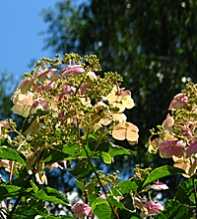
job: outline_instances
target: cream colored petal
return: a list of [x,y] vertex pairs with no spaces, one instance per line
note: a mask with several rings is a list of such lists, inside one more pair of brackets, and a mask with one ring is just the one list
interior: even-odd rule
[[133,100],[130,95],[126,95],[128,96],[124,96],[122,100],[123,104],[125,107],[125,108],[130,109],[132,109],[135,105]]
[[14,95],[13,101],[14,105],[12,109],[13,112],[26,118],[27,117],[29,116],[31,109],[32,106],[34,101],[33,97],[33,93],[31,92],[26,93],[28,94],[24,94],[18,93],[15,97]]
[[108,97],[106,97],[110,104],[111,104],[117,101],[117,94],[116,96],[117,91],[117,87],[115,85],[112,90],[107,96]]
[[102,118],[99,122],[101,125],[106,126],[110,125],[110,124],[112,121],[112,117],[110,116],[108,117]]
[[139,130],[137,126],[131,123],[127,122],[126,125],[127,123],[127,132],[126,136],[127,140],[130,144],[136,144],[138,142],[139,134],[138,135]]
[[122,123],[126,122],[127,118],[125,114],[121,113],[112,113],[113,122],[114,121],[119,121],[117,122]]
[[126,128],[125,123],[121,123],[117,124],[117,125],[113,127],[112,133],[112,137],[117,140],[122,141],[126,139]]

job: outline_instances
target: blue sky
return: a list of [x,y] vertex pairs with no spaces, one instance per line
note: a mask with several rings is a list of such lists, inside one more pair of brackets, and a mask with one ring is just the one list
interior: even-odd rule
[[1,0],[0,7],[0,74],[6,71],[13,74],[18,78],[25,72],[29,70],[28,64],[30,64],[31,60],[39,58],[43,56],[51,56],[50,51],[43,50],[44,42],[44,36],[39,35],[40,32],[46,30],[47,26],[43,21],[41,16],[41,12],[43,8],[53,7],[58,0]]

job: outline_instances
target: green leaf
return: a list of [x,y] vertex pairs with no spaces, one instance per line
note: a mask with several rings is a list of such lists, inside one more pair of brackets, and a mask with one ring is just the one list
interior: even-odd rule
[[136,183],[137,182],[126,180],[128,181],[123,181],[119,183],[112,189],[112,193],[117,196],[119,195],[123,195],[132,192],[130,191],[135,192],[137,190],[138,186]]
[[130,155],[130,151],[127,149],[120,146],[111,146],[108,152],[111,156],[112,157],[123,155]]
[[180,172],[178,169],[168,165],[164,165],[164,166],[159,167],[151,171],[151,172],[146,179],[143,184],[143,187],[153,182],[154,182],[154,181],[167,176],[174,175]]
[[[161,212],[159,215],[155,216],[156,219],[168,219],[167,215],[165,215],[165,214]],[[169,217],[169,219],[170,219],[170,218]]]
[[68,202],[67,198],[66,197],[63,192],[61,192],[54,188],[50,187],[46,187],[45,189],[47,194],[51,196],[55,196],[63,201]]
[[15,161],[21,163],[23,165],[27,164],[26,163],[25,161],[21,156],[16,150],[6,146],[1,146],[0,149],[0,159],[3,159]]
[[79,160],[81,161],[77,163],[75,169],[74,169],[70,171],[72,175],[76,176],[78,179],[83,178],[91,174],[92,172],[92,168],[88,162],[87,159],[85,160]]
[[[63,148],[63,153],[66,155],[64,159],[67,160],[80,159],[87,158],[87,156],[83,148],[80,148],[79,145],[75,144],[73,145],[64,145]],[[90,151],[87,151],[89,152],[89,156],[90,154],[91,156]],[[89,150],[88,148],[85,149]]]
[[75,180],[77,187],[78,188],[82,191],[84,191],[85,187],[84,183],[81,181],[77,179],[76,178],[76,182]]
[[131,216],[131,218],[129,219],[141,219],[137,216]]
[[21,190],[21,187],[20,187],[13,185],[3,185],[1,186],[0,187],[1,188],[5,188],[6,189],[8,193],[14,193]]
[[12,217],[9,218],[20,219],[28,219],[35,218],[36,215],[46,215],[47,213],[47,211],[43,206],[42,202],[34,199],[30,199],[32,200],[28,202],[26,202],[26,199],[21,198],[20,204],[17,205],[17,207],[13,213]]
[[109,195],[108,199],[112,206],[114,206],[120,209],[126,209],[123,203],[119,201],[116,197],[110,196]]
[[39,219],[76,219],[74,217],[68,216],[58,216],[46,215],[48,216],[43,216]]
[[111,207],[110,207],[108,202],[107,201],[107,200],[101,198],[97,198],[92,204],[91,207],[92,205],[92,209],[95,214],[98,218],[99,219],[112,219],[112,214]]
[[17,195],[19,192],[20,194],[21,189],[22,188],[14,185],[1,185],[0,188],[0,200],[3,200],[7,197],[13,197]]
[[32,181],[34,180],[30,180],[30,185],[31,183],[32,188],[35,193],[39,191],[39,187]]
[[110,154],[106,152],[102,152],[101,155],[101,156],[105,164],[111,164],[112,162],[112,158]]
[[[193,201],[194,204],[195,202],[194,193],[193,184],[193,179],[186,179],[179,184],[177,189],[176,190],[175,196],[176,200],[180,201],[182,203],[186,203],[184,204],[191,205]],[[194,184],[195,182],[197,185],[197,180],[194,180]]]
[[61,152],[53,150],[54,151],[50,151],[52,152],[48,155],[47,156],[44,161],[45,162],[47,163],[48,162],[52,163],[55,162],[59,161],[64,160],[65,156],[65,154]]
[[[157,215],[159,216],[155,218],[158,219],[156,218],[160,219],[164,219],[164,218],[168,219],[177,218],[175,219],[191,218],[192,214],[193,214],[191,210],[192,209],[190,209],[178,201],[174,200],[169,200],[166,205],[165,208],[165,212],[164,210],[163,215]],[[164,217],[165,216],[167,217]]]
[[43,190],[40,190],[32,195],[35,195],[33,196],[40,200],[47,201],[51,202],[55,204],[59,204],[66,205],[66,201],[65,203],[64,201],[60,199],[55,196],[51,196],[46,194]]
[[197,195],[193,193],[189,196],[189,200],[194,203],[195,203],[196,199],[195,201],[195,195]]
[[73,156],[79,153],[79,146],[77,145],[64,145],[63,150],[64,153],[69,155],[73,155]]

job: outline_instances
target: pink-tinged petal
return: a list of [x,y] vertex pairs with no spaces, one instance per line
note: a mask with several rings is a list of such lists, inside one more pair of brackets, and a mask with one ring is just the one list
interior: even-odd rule
[[101,193],[100,196],[100,198],[105,199],[107,199],[107,197],[105,193]]
[[59,120],[63,122],[65,119],[65,115],[64,111],[60,111],[62,112],[59,112],[58,116]]
[[28,93],[27,92],[31,87],[33,83],[33,80],[29,78],[25,78],[27,79],[22,80],[19,86],[19,88],[22,94]]
[[39,98],[35,100],[34,101],[34,102],[32,106],[32,109],[36,110],[40,109],[43,110],[43,111],[48,109],[48,102],[46,100]]
[[74,65],[70,66],[67,66],[67,67],[63,69],[62,73],[63,75],[70,74],[79,74],[85,72],[84,68],[83,68],[79,65]]
[[55,82],[54,81],[50,81],[45,85],[43,87],[43,91],[45,92],[55,87]]
[[193,137],[193,134],[191,130],[192,129],[184,128],[183,127],[182,133],[183,135],[190,139],[194,138]]
[[165,141],[160,144],[159,147],[160,156],[164,158],[171,158],[173,156],[180,157],[184,155],[184,145],[181,141],[177,141],[171,140],[173,141]]
[[180,93],[175,96],[174,97],[171,102],[169,106],[169,110],[174,109],[180,108],[185,106],[188,102],[188,98],[185,94],[181,93]]
[[72,93],[76,91],[76,88],[72,86],[66,84],[66,85],[63,86],[63,92],[64,94],[68,94]]
[[84,213],[86,216],[90,216],[92,213],[92,211],[91,206],[90,208],[87,204],[84,208]]
[[58,96],[58,101],[61,101],[65,96],[70,95],[74,93],[75,93],[76,89],[75,87],[65,84],[63,87],[62,91]]
[[188,146],[186,153],[187,153],[187,156],[191,156],[192,154],[196,154],[197,152],[197,141],[193,142]]
[[163,190],[167,190],[169,188],[166,184],[159,181],[157,181],[152,185],[151,184],[150,188],[157,191]]
[[91,207],[87,204],[83,202],[77,201],[79,202],[77,202],[73,205],[71,209],[72,209],[73,213],[78,217],[80,218],[84,216],[90,216],[92,215],[92,211]]
[[35,76],[42,79],[48,78],[52,78],[54,75],[56,71],[56,69],[44,69],[46,70],[42,70],[36,73]]
[[87,83],[83,83],[80,87],[79,92],[80,95],[85,95],[88,89],[89,89],[89,85]]
[[190,121],[185,124],[184,125],[182,128],[182,134],[191,140],[192,138],[193,140],[193,133],[195,132],[196,126],[195,122]]
[[145,203],[144,206],[144,207],[147,211],[147,215],[151,216],[152,215],[156,215],[160,213],[160,212],[164,210],[164,206],[159,203],[153,201],[149,201]]
[[10,121],[8,120],[3,120],[1,121],[0,122],[0,129],[3,128],[10,128]]
[[174,119],[171,115],[170,117],[170,113],[169,115],[168,113],[165,119],[162,124],[164,128],[169,129],[173,127],[174,123]]

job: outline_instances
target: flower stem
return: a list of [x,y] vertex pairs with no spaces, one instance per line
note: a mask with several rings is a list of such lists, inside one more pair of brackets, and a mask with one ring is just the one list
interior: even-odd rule
[[[94,172],[98,182],[100,186],[103,190],[104,193],[107,199],[107,193],[106,189],[103,184],[95,167],[92,163],[91,158],[89,155],[88,150],[87,151],[86,147],[84,147],[84,150],[86,154],[88,161],[93,170],[93,172]],[[112,210],[113,214],[115,215],[117,219],[119,219],[119,215],[118,214],[114,209],[110,202],[106,199],[109,205]]]

